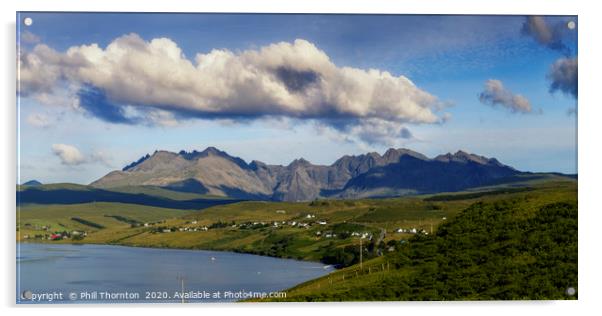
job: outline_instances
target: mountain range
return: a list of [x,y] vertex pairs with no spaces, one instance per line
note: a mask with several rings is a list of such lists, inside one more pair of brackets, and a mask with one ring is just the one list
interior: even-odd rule
[[356,156],[343,156],[330,165],[315,165],[302,158],[295,160],[288,165],[271,165],[255,160],[248,163],[214,147],[209,147],[202,151],[181,151],[177,153],[160,150],[144,156],[120,170],[113,171],[93,182],[91,186],[99,188],[112,188],[136,185],[156,186],[177,191],[201,193],[243,199],[287,201],[306,201],[321,198],[354,198],[384,197],[415,194],[460,191],[469,188],[495,184],[523,173],[513,168],[503,164],[494,158],[489,158],[461,151],[442,155],[432,158],[408,149],[388,149],[383,155],[373,152]]

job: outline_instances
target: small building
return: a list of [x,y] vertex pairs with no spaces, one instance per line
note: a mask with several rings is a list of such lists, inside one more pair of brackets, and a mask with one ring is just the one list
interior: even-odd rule
[[284,214],[287,212],[284,210],[276,210],[276,213],[280,214]]
[[327,222],[322,220],[323,221],[318,221],[317,223],[321,225],[327,225]]
[[62,235],[58,234],[51,234],[50,236],[50,240],[60,240],[62,239]]

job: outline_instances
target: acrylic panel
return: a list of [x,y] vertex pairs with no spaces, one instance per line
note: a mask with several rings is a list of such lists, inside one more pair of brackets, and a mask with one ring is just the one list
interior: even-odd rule
[[374,301],[577,300],[577,120],[578,16],[444,15],[131,13],[17,12],[17,59],[18,159],[16,240],[17,244],[17,303],[28,304]]

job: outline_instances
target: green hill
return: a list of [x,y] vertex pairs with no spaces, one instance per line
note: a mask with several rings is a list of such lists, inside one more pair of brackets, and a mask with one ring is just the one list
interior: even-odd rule
[[66,205],[71,204],[77,204],[97,202],[105,202],[122,203],[144,205],[156,207],[189,210],[197,210],[217,205],[237,202],[238,200],[229,199],[191,193],[185,193],[173,191],[157,187],[145,186],[138,186],[120,187],[113,189],[101,189],[90,186],[67,183],[59,183],[34,186],[17,186],[17,206],[33,204],[54,205],[62,204]]
[[487,300],[576,299],[578,295],[570,296],[565,293],[569,287],[577,289],[577,203],[576,186],[564,186],[527,192],[496,200],[476,202],[462,211],[453,219],[440,225],[434,235],[417,234],[407,242],[397,246],[397,250],[364,263],[361,269],[357,264],[316,280],[307,282],[287,291],[287,301],[357,301],[416,300]]

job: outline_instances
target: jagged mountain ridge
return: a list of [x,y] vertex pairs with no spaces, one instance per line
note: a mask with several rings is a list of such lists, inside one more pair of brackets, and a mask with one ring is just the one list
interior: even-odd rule
[[373,152],[356,156],[343,156],[330,165],[314,165],[302,158],[295,160],[288,165],[270,165],[256,160],[246,163],[243,159],[232,156],[214,147],[209,147],[203,151],[181,152],[177,153],[159,150],[150,155],[146,155],[122,169],[113,171],[90,184],[100,188],[107,188],[134,185],[147,185],[164,187],[172,190],[194,192],[248,199],[260,199],[284,201],[305,201],[320,198],[360,198],[378,196],[392,196],[415,193],[429,193],[458,190],[490,184],[499,179],[519,174],[514,168],[501,164],[497,159],[480,156],[460,151],[431,158],[409,149],[389,149],[383,155]]

